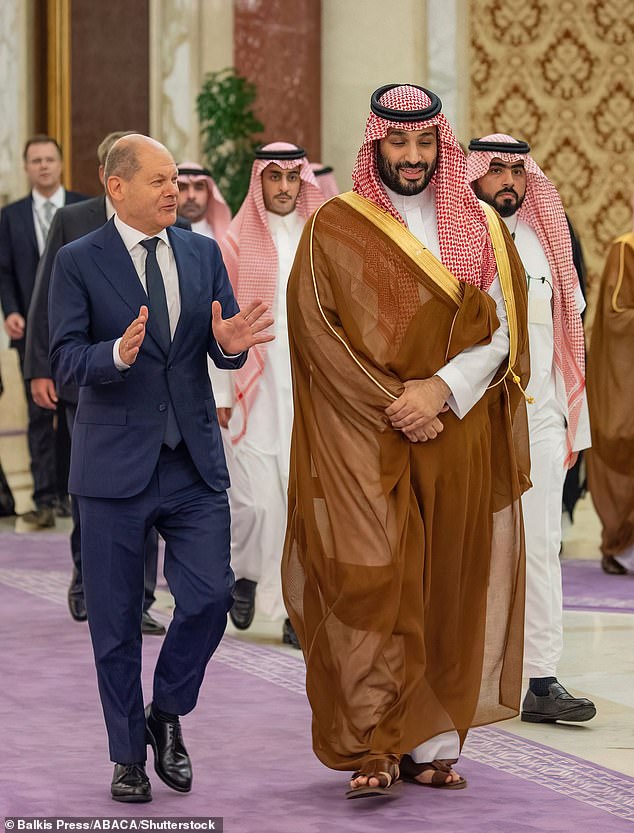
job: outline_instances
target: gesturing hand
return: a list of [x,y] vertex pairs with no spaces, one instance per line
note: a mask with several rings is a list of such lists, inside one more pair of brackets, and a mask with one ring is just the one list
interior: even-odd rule
[[451,394],[449,386],[438,376],[422,380],[411,380],[404,383],[405,389],[399,398],[386,408],[385,412],[394,428],[404,430],[414,430],[423,426],[439,414],[447,410],[446,401]]
[[119,354],[121,361],[128,365],[132,365],[135,362],[144,339],[146,330],[146,323],[148,319],[148,307],[144,305],[140,307],[138,317],[130,324],[124,333],[119,344]]
[[224,353],[228,355],[236,355],[255,345],[272,341],[276,336],[262,332],[274,323],[272,317],[263,317],[268,310],[267,306],[258,299],[230,319],[222,319],[222,305],[217,301],[212,302],[212,329],[214,337]]

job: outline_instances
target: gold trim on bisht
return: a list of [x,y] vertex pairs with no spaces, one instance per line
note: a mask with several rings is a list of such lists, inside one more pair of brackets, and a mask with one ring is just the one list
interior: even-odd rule
[[337,195],[343,201],[369,220],[382,231],[448,295],[456,304],[460,305],[463,297],[461,283],[409,230],[391,215],[369,200],[353,191]]
[[522,387],[520,378],[513,369],[517,359],[518,343],[518,329],[517,312],[513,290],[511,271],[506,244],[500,224],[500,219],[496,211],[487,202],[479,201],[486,215],[500,283],[506,309],[509,334],[509,355],[507,373],[522,392],[527,402],[533,404],[534,398],[526,394]]
[[624,264],[625,246],[628,245],[632,248],[634,248],[634,233],[628,233],[617,238],[615,242],[620,243],[619,269],[616,286],[612,295],[611,304],[613,312],[619,313],[625,311],[625,307],[620,307],[617,302],[619,292],[621,288],[624,275]]
[[392,400],[395,401],[398,397],[396,396],[387,389],[376,379],[372,375],[357,358],[347,343],[335,329],[328,320],[325,314],[320,300],[314,268],[313,244],[314,230],[316,219],[319,212],[326,204],[338,197],[334,197],[324,203],[314,212],[311,224],[309,249],[312,280],[316,301],[321,315],[324,321],[331,332],[339,341],[356,364],[373,383]]

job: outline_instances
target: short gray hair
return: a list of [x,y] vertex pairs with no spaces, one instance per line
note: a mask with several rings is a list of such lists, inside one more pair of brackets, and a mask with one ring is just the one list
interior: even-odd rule
[[139,171],[141,166],[138,160],[137,149],[134,143],[123,140],[117,140],[112,146],[106,157],[104,178],[107,183],[110,176],[117,176],[127,181],[131,180],[135,174]]
[[104,166],[109,152],[116,141],[124,136],[136,134],[139,131],[116,131],[108,134],[99,145],[97,149],[97,156],[100,165]]

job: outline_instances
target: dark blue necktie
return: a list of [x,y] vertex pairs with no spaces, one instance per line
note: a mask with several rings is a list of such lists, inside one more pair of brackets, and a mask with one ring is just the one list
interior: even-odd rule
[[145,268],[148,300],[149,300],[149,315],[154,324],[154,331],[158,332],[162,348],[166,354],[170,351],[171,337],[168,308],[163,277],[157,260],[156,249],[160,238],[152,237],[141,241],[141,245],[147,250],[147,254]]
[[[149,316],[154,322],[154,332],[158,333],[162,348],[166,354],[170,351],[171,337],[168,308],[163,277],[157,260],[156,249],[160,238],[152,237],[141,241],[141,245],[147,250],[145,269],[148,301],[149,299]],[[173,449],[177,447],[182,438],[175,415],[171,400],[168,404],[166,427],[163,443]]]

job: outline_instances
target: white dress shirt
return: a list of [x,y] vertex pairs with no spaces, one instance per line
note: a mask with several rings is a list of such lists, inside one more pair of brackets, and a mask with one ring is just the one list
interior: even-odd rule
[[[156,253],[157,261],[161,271],[163,278],[167,303],[171,337],[173,338],[180,315],[181,303],[177,267],[166,229],[162,229],[158,234],[152,236],[159,238]],[[126,224],[115,214],[114,223],[132,260],[143,288],[147,295],[147,286],[145,270],[146,259],[148,254],[147,250],[141,245],[141,241],[148,239],[148,235]],[[122,338],[118,338],[113,345],[113,360],[118,370],[127,370],[130,366],[121,360],[119,353],[119,345]],[[153,311],[149,309],[149,317]]]
[[[499,280],[497,274],[487,292],[496,303],[496,312],[501,326],[492,334],[491,343],[467,348],[434,373],[445,381],[452,393],[446,403],[461,420],[482,396],[502,363],[508,355],[509,339],[506,309]],[[435,187],[429,185],[422,193],[411,196],[404,196],[396,193],[386,187],[386,191],[396,209],[406,222],[408,228],[437,259],[441,261],[436,209]]]
[[39,254],[41,255],[45,247],[48,229],[51,224],[47,224],[44,203],[51,202],[54,206],[56,210],[64,206],[65,202],[65,190],[61,185],[50,197],[46,197],[36,190],[32,190],[33,217]]
[[191,227],[193,232],[197,233],[212,239],[216,239],[211,226],[205,218],[202,219],[196,222],[191,223]]

